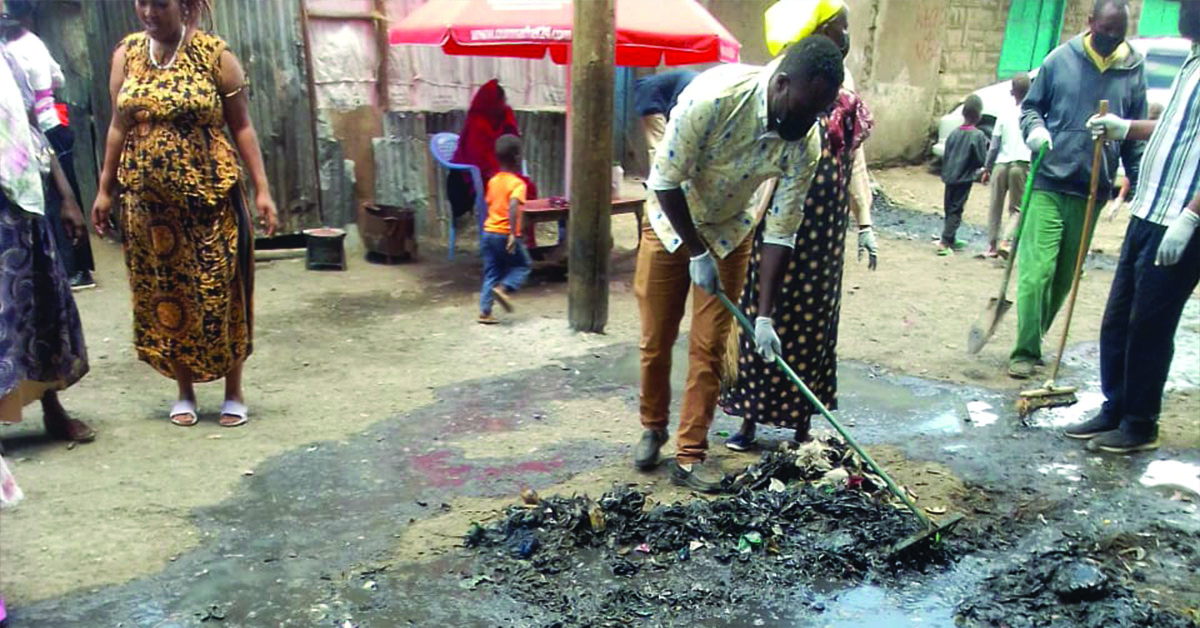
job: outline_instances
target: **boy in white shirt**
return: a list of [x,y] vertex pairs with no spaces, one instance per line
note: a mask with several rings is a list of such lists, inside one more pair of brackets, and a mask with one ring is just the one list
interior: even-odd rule
[[[1020,204],[1028,173],[1031,152],[1024,141],[1020,127],[1020,106],[1031,86],[1031,80],[1027,73],[1021,72],[1012,77],[1012,95],[1016,104],[998,116],[993,130],[988,157],[982,178],[983,183],[991,185],[991,201],[989,217],[989,246],[983,257],[1007,256],[1012,234],[1019,220]],[[1008,219],[1003,231],[1005,201],[1007,197]]]

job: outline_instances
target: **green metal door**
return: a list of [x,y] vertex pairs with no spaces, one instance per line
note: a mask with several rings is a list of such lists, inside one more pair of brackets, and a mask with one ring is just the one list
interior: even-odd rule
[[1038,66],[1046,55],[1058,44],[1063,22],[1065,0],[1013,0],[1009,11],[1004,41],[997,69],[997,78],[1006,79],[1018,72],[1027,71]]
[[1166,0],[1144,0],[1138,24],[1138,36],[1143,37],[1178,37],[1179,3]]

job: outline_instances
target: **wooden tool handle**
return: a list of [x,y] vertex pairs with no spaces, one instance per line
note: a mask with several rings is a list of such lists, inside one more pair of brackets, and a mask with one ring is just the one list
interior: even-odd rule
[[[1068,301],[1062,336],[1050,379],[1051,383],[1057,379],[1063,355],[1067,341],[1084,262],[1088,253],[1089,235],[1091,229],[1098,191],[1105,139],[1103,135],[1095,139],[1089,189],[1089,196],[1087,202],[1083,228],[1080,238],[1080,245],[1075,266],[1072,286]],[[1099,103],[1098,115],[1107,115],[1109,108],[1109,102],[1102,99]]]

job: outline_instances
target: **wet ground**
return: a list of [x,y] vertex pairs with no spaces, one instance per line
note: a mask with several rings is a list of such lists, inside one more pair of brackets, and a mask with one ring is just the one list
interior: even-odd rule
[[[578,336],[565,332],[565,286],[538,278],[521,297],[522,310],[498,328],[482,329],[472,321],[477,264],[468,254],[449,264],[435,247],[416,266],[374,267],[354,260],[347,274],[305,273],[298,261],[259,265],[257,350],[246,375],[255,418],[244,430],[219,430],[210,414],[191,431],[169,427],[160,415],[169,404],[171,385],[135,361],[130,350],[128,304],[116,248],[99,245],[101,289],[79,295],[94,372],[64,395],[69,409],[95,424],[102,437],[94,444],[69,450],[43,441],[35,419],[1,432],[27,499],[0,524],[0,584],[17,628],[239,626],[550,626],[563,619],[548,606],[483,579],[496,561],[460,546],[473,520],[492,526],[526,484],[545,495],[599,494],[628,482],[658,505],[693,498],[658,474],[640,475],[629,470],[630,445],[636,438],[636,313],[630,287],[635,230],[624,217],[614,222],[617,247],[608,336]],[[1111,276],[1112,247],[1094,257],[1082,289],[1062,381],[1081,386],[1080,404],[1019,423],[1011,406],[1016,391],[1034,384],[1013,382],[1002,375],[1015,319],[974,359],[963,356],[965,331],[1000,279],[995,266],[969,258],[935,258],[928,241],[941,219],[888,205],[875,213],[882,234],[879,272],[847,264],[842,317],[841,418],[924,507],[965,513],[955,560],[920,573],[869,573],[860,579],[798,577],[766,587],[747,587],[743,572],[699,554],[687,570],[647,571],[618,582],[601,556],[581,554],[566,593],[584,588],[601,593],[635,589],[624,610],[658,599],[640,625],[759,626],[952,626],[964,611],[985,626],[997,601],[1020,617],[1051,616],[1045,626],[1088,625],[1050,607],[1022,584],[1034,568],[1075,552],[1100,564],[1116,586],[1110,598],[1183,613],[1200,608],[1196,539],[1200,537],[1200,300],[1193,299],[1181,326],[1163,419],[1163,450],[1130,458],[1100,457],[1057,435],[1057,429],[1098,407],[1096,330]],[[728,470],[754,462],[718,446],[736,422],[719,416],[710,439]],[[202,388],[201,403],[211,411],[219,389]],[[980,232],[966,225],[963,233],[981,250]],[[682,388],[683,368],[675,368],[675,388]]]
[[[15,609],[15,626],[118,626],[160,628],[206,625],[241,626],[550,626],[559,618],[478,579],[483,568],[472,553],[458,548],[419,563],[396,559],[396,542],[413,522],[454,508],[450,502],[463,497],[513,496],[522,484],[544,489],[581,473],[626,466],[630,443],[588,439],[557,443],[515,460],[470,457],[444,442],[475,434],[496,435],[558,420],[549,410],[558,399],[595,399],[623,403],[631,414],[636,400],[633,348],[617,345],[559,365],[439,389],[434,402],[418,411],[388,419],[343,442],[316,442],[270,460],[245,477],[236,495],[219,506],[196,511],[194,521],[204,536],[199,548],[176,558],[160,573],[122,585],[84,592]],[[725,608],[662,606],[649,625],[756,626],[953,626],[961,604],[979,591],[984,578],[1072,539],[1131,539],[1127,567],[1134,576],[1141,573],[1142,597],[1177,609],[1198,605],[1200,581],[1193,570],[1200,566],[1194,544],[1189,557],[1173,541],[1200,536],[1196,502],[1180,499],[1189,489],[1170,485],[1148,491],[1140,480],[1156,465],[1200,465],[1200,452],[1166,450],[1127,459],[1091,455],[1056,435],[1052,427],[1083,408],[1039,418],[1034,427],[1021,427],[1003,394],[909,377],[885,376],[858,364],[842,365],[843,417],[866,445],[895,447],[907,460],[937,461],[962,483],[960,493],[918,500],[923,505],[967,510],[966,536],[989,530],[996,548],[965,553],[951,565],[879,584],[799,581],[761,596],[751,592]],[[712,570],[689,570],[686,581],[704,590],[737,588],[729,568],[712,563]],[[583,555],[571,578],[590,587],[612,587],[613,576]],[[668,576],[647,576],[647,585],[687,592]],[[923,492],[920,474],[898,472],[918,495]],[[725,417],[714,429],[730,430],[734,423]],[[442,425],[441,437],[431,437],[430,425]],[[445,529],[444,536],[458,537],[465,529]]]

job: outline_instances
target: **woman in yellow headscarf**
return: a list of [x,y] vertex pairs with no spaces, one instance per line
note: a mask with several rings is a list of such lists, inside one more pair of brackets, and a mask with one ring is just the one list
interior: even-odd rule
[[[776,308],[775,328],[782,342],[783,356],[821,401],[832,410],[837,408],[836,352],[846,228],[851,212],[858,223],[858,255],[869,254],[869,268],[875,269],[877,251],[870,216],[871,195],[862,146],[872,126],[871,115],[855,93],[847,71],[841,95],[828,116],[821,121],[824,151],[806,202],[805,214]],[[721,397],[725,412],[743,419],[742,429],[725,443],[731,449],[743,451],[753,447],[757,423],[795,430],[796,441],[807,441],[813,408],[796,387],[780,377],[774,366],[763,361],[753,349],[752,337],[740,337],[737,351],[736,382],[729,384]],[[767,44],[775,55],[797,40],[816,35],[828,37],[846,55],[849,51],[848,10],[843,0],[780,0],[765,13]],[[751,316],[756,316],[759,250],[755,248],[740,306]]]

